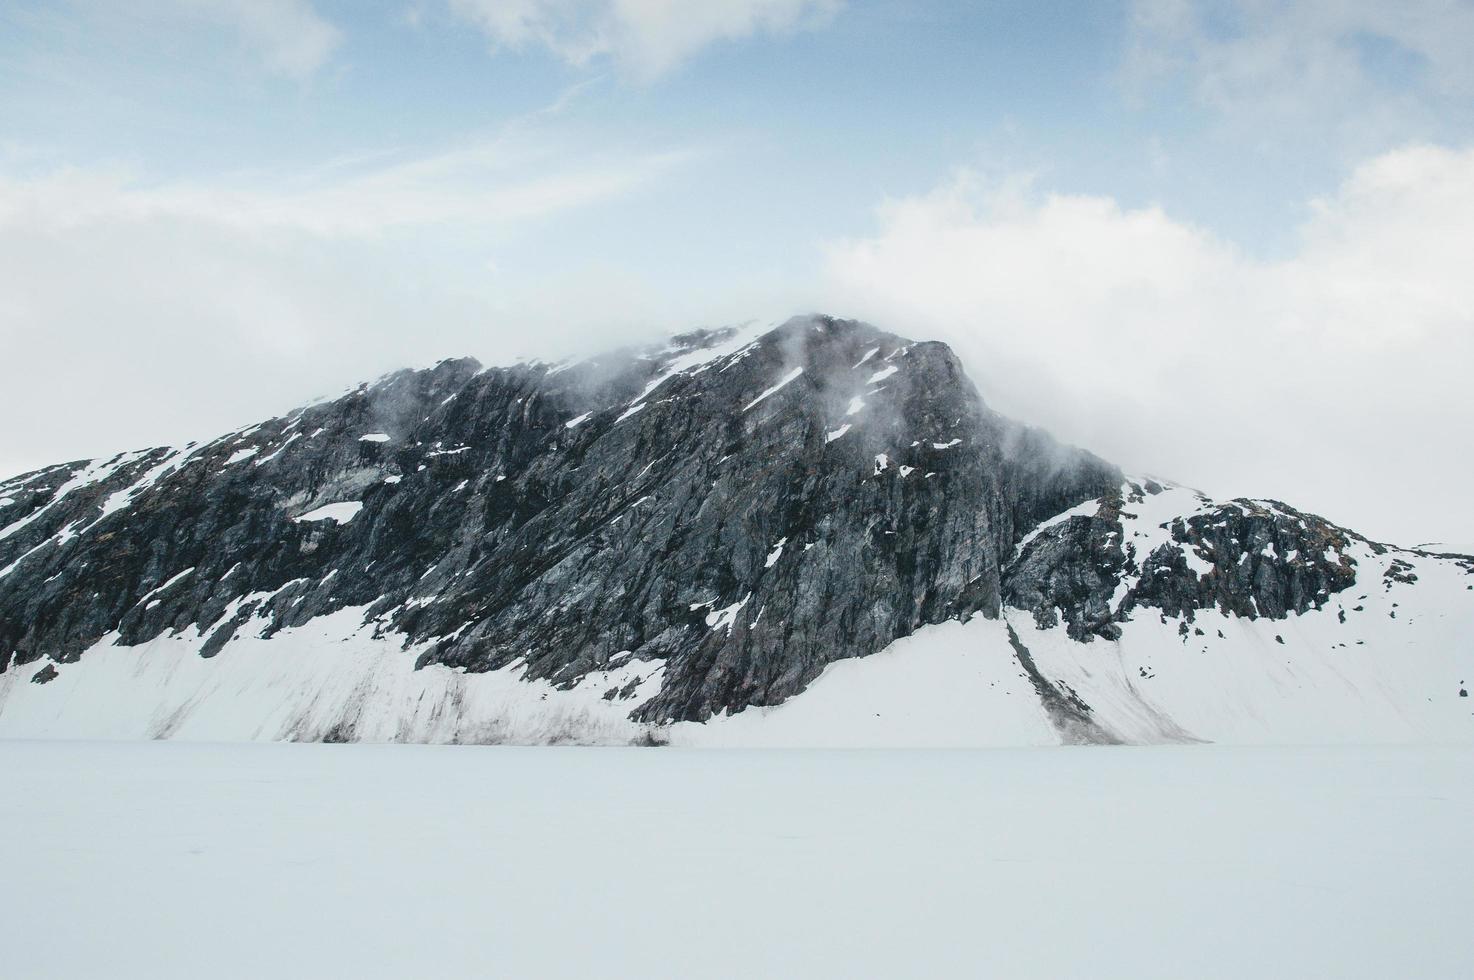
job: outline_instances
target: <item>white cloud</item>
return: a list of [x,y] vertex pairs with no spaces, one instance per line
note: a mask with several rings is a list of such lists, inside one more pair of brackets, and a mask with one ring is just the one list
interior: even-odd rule
[[454,12],[477,25],[496,47],[518,49],[537,44],[577,66],[606,55],[636,75],[649,79],[669,70],[709,44],[722,40],[737,40],[757,34],[792,31],[824,23],[840,9],[844,0],[702,0],[698,4],[671,0],[450,0]]
[[326,64],[343,40],[341,32],[318,13],[309,0],[162,0],[183,14],[214,23],[237,33],[243,45],[250,49],[268,71],[298,80],[309,78]]
[[1122,463],[1202,485],[1210,492],[1278,496],[1370,532],[1411,543],[1442,537],[1474,538],[1467,488],[1474,479],[1474,388],[1467,381],[1474,354],[1474,277],[1468,274],[1468,242],[1474,239],[1474,151],[1417,146],[1376,157],[1355,170],[1334,195],[1315,202],[1293,256],[1262,260],[1156,209],[1126,210],[1109,198],[1036,193],[1026,182],[988,183],[966,172],[932,194],[888,202],[879,210],[880,229],[870,237],[834,243],[829,252],[830,293],[834,304],[916,336],[934,335],[954,343],[993,405]]
[[[298,231],[324,237],[364,237],[425,224],[496,225],[545,216],[623,194],[689,158],[690,150],[595,154],[571,152],[552,143],[508,137],[417,159],[371,167],[329,168],[326,176],[275,176],[240,184],[177,181],[152,185],[115,170],[71,168],[24,180],[8,179],[0,172],[0,228],[24,219],[56,228],[75,228],[110,219],[176,219],[200,221],[246,231]],[[564,163],[568,157],[583,161],[576,166]]]
[[[1250,138],[1277,139],[1290,127],[1319,139],[1331,132],[1353,144],[1423,130],[1435,121],[1429,107],[1442,99],[1459,99],[1474,93],[1474,62],[1466,54],[1474,45],[1474,6],[1460,0],[1404,0],[1394,5],[1377,0],[1136,0],[1131,14],[1125,75],[1134,88],[1181,87]],[[1261,131],[1266,125],[1276,128],[1273,136]]]
[[[261,179],[251,186],[140,182],[114,171],[76,168],[33,177],[0,174],[0,415],[12,421],[0,443],[0,472],[136,447],[210,436],[388,370],[466,353],[499,362],[519,354],[566,354],[575,337],[587,341],[591,307],[578,307],[588,282],[573,258],[562,263],[569,279],[530,287],[520,280],[541,261],[518,246],[552,217],[632,193],[685,157],[681,152],[592,150],[576,141],[521,132],[514,136],[417,160],[330,167],[315,175]],[[599,320],[627,339],[639,326],[617,321],[618,306],[605,305]],[[489,273],[486,261],[501,252],[519,278]],[[608,291],[585,302],[609,301]]]

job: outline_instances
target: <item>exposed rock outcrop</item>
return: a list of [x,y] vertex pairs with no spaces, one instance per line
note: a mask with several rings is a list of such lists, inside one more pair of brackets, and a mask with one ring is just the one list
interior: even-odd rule
[[1000,611],[1003,567],[1017,540],[1041,520],[1120,485],[1116,468],[989,411],[945,344],[912,342],[854,322],[805,316],[750,341],[731,330],[684,335],[659,351],[622,352],[566,366],[531,364],[484,370],[468,359],[390,376],[330,401],[184,451],[153,450],[22,475],[0,489],[16,501],[0,538],[0,646],[12,664],[72,659],[108,633],[127,645],[190,626],[208,634],[203,654],[217,654],[246,622],[265,616],[268,633],[349,606],[368,606],[373,621],[413,642],[436,639],[421,659],[483,672],[519,661],[530,676],[568,685],[625,657],[665,664],[663,688],[637,711],[646,720],[702,719],[716,710],[779,702],[799,691],[832,660],[870,654],[927,623]]
[[[1384,731],[1401,731],[1407,705],[1442,697],[1433,731],[1465,724],[1466,647],[1450,648],[1474,591],[1474,559],[1386,547],[1274,500],[1217,501],[1166,481],[1125,478],[1115,466],[992,412],[945,344],[912,342],[854,321],[802,316],[769,331],[696,331],[656,349],[620,351],[574,363],[487,368],[465,358],[395,375],[208,443],[64,464],[0,482],[0,711],[10,732],[54,731],[50,698],[76,698],[81,714],[110,708],[117,685],[133,692],[102,732],[229,732],[231,737],[660,742],[709,719],[787,702],[825,673],[922,631],[981,644],[922,658],[1029,731],[1069,742],[1192,741],[1260,716],[1257,704],[1219,703],[1187,678],[1221,678],[1235,656],[1263,676],[1235,679],[1235,697],[1278,698],[1310,672],[1344,686],[1341,659],[1357,654]],[[1373,646],[1411,644],[1423,636],[1417,677],[1401,677]],[[1346,732],[1365,703],[1355,685],[1328,695]],[[844,704],[844,717],[886,724],[863,700],[879,695],[851,679],[862,701]],[[78,660],[101,663],[83,685]],[[1299,717],[1279,704],[1276,725]]]

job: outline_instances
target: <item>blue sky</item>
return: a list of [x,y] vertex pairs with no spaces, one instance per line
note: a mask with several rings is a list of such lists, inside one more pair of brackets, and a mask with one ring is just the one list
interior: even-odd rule
[[[1217,490],[1299,497],[1387,537],[1474,536],[1453,486],[1466,475],[1451,452],[1428,453],[1397,438],[1413,428],[1451,446],[1470,434],[1471,406],[1454,369],[1472,351],[1460,246],[1474,216],[1474,6],[1442,0],[1390,5],[1359,0],[923,3],[851,0],[422,0],[374,4],[320,0],[140,0],[126,4],[17,1],[0,10],[0,269],[0,338],[11,351],[0,385],[12,413],[46,400],[56,380],[33,365],[54,364],[114,408],[103,422],[86,409],[53,412],[0,449],[0,469],[213,433],[388,368],[454,354],[559,356],[680,328],[825,308],[952,341],[991,402],[1114,458]],[[1358,449],[1370,438],[1408,478],[1443,488],[1418,521],[1399,514],[1392,490],[1352,489]]]
[[[300,177],[321,169],[453,150],[565,102],[549,130],[582,138],[587,146],[646,144],[706,151],[685,177],[662,187],[664,201],[705,200],[703,181],[719,181],[735,221],[764,201],[804,205],[803,218],[790,226],[857,232],[876,197],[923,191],[958,164],[1034,172],[1073,191],[1111,194],[1130,206],[1159,203],[1176,215],[1223,230],[1248,249],[1274,248],[1300,216],[1307,195],[1334,185],[1356,158],[1406,139],[1461,139],[1474,123],[1468,89],[1443,90],[1428,81],[1428,56],[1368,30],[1351,30],[1338,42],[1359,64],[1362,84],[1387,104],[1408,97],[1425,118],[1358,123],[1361,91],[1348,91],[1341,105],[1317,105],[1308,83],[1301,117],[1241,119],[1195,95],[1190,71],[1143,78],[1133,48],[1146,40],[1130,4],[1067,2],[778,4],[812,11],[785,28],[734,39],[715,38],[652,76],[609,53],[574,64],[535,41],[502,48],[453,3],[263,3],[307,12],[336,35],[308,69],[272,69],[266,41],[242,38],[226,0],[146,0],[138,4],[29,4],[24,0],[4,14],[0,56],[5,72],[0,118],[9,154],[32,166],[105,162],[134,168],[140,180]],[[1205,7],[1202,23],[1232,41],[1231,3]]]

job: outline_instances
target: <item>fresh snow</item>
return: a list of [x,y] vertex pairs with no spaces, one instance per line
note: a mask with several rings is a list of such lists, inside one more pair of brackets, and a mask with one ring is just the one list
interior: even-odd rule
[[228,466],[238,463],[257,455],[260,451],[260,446],[252,446],[235,451],[222,465]]
[[703,724],[681,723],[670,730],[673,744],[710,746],[877,747],[1058,744],[1058,740],[1027,680],[1021,674],[998,623],[977,619],[971,623],[947,622],[902,639],[870,657],[832,662],[803,694],[773,707],[752,707],[731,715],[720,715]]
[[896,365],[890,365],[873,373],[866,383],[872,385],[884,380],[897,373],[899,369]]
[[741,327],[725,340],[709,347],[700,347],[672,357],[666,364],[664,370],[647,384],[640,394],[633,398],[631,404],[643,401],[669,379],[680,374],[696,375],[704,372],[719,362],[725,362],[724,369],[742,358],[753,348],[755,340],[775,325],[753,322]]
[[[48,502],[27,516],[0,529],[0,540],[13,535],[48,513],[50,509],[77,489],[104,481],[120,468],[138,460],[143,452],[119,454],[106,461],[93,460],[85,462],[72,472],[71,477],[54,492]],[[52,471],[53,467],[33,475],[33,479]]]
[[1014,551],[1014,559],[1021,555],[1028,544],[1045,531],[1078,516],[1092,516],[1098,511],[1100,502],[1094,498],[1064,511],[1047,520],[1043,521],[1023,536],[1019,541]]
[[350,521],[359,513],[363,506],[362,501],[346,501],[324,505],[293,519],[298,522],[310,522],[327,520],[339,523],[346,523]]
[[1024,977],[1157,978],[1334,977],[1346,980],[1474,976],[1474,946],[1465,940],[1474,892],[1474,849],[1468,845],[1474,752],[1466,747],[1027,749],[975,751],[735,751],[13,741],[0,743],[6,802],[0,808],[0,857],[11,914],[0,917],[6,976],[39,980],[81,977],[693,977]]
[[1057,744],[1058,739],[1012,654],[1006,630],[1011,625],[1046,678],[1067,685],[1092,708],[1092,719],[1122,741],[1141,743],[1208,741],[1236,744],[1367,742],[1474,742],[1474,719],[1470,699],[1458,696],[1474,678],[1474,592],[1467,591],[1471,576],[1453,562],[1403,554],[1420,578],[1414,586],[1380,587],[1380,572],[1395,555],[1376,556],[1363,544],[1354,554],[1365,583],[1331,599],[1324,608],[1282,620],[1248,620],[1200,609],[1186,637],[1154,609],[1139,609],[1118,642],[1069,640],[1063,626],[1039,630],[1031,615],[1008,609],[1006,623],[982,618],[927,626],[871,657],[835,661],[803,693],[778,706],[753,708],[705,723],[675,726],[673,740],[689,744],[780,745],[988,745]]
[[137,603],[142,605],[157,596],[161,595],[176,583],[192,573],[195,569],[193,565],[176,574],[143,596]]
[[[1180,546],[1180,551],[1183,555],[1188,568],[1200,577],[1214,571],[1215,566],[1209,561],[1203,558],[1191,544],[1184,544]],[[1293,559],[1293,553],[1287,557]]]
[[[1040,630],[1032,616],[1008,610],[1006,622],[983,618],[926,626],[875,655],[832,663],[803,692],[785,703],[671,729],[672,740],[693,744],[1029,745],[1061,742],[1022,671],[1008,639],[1010,625],[1044,677],[1090,704],[1092,719],[1110,736],[1126,742],[1474,742],[1474,701],[1458,696],[1474,679],[1474,578],[1456,561],[1394,548],[1382,555],[1355,539],[1343,551],[1357,566],[1360,583],[1314,609],[1282,620],[1240,619],[1201,609],[1190,624],[1148,608],[1135,609],[1119,641],[1074,642],[1062,626]],[[526,680],[516,670],[467,675],[441,668],[412,669],[422,650],[378,622],[363,623],[364,610],[345,610],[260,639],[265,621],[252,620],[211,660],[198,656],[205,637],[259,595],[237,598],[204,629],[184,624],[140,647],[120,647],[112,634],[57,668],[60,676],[43,686],[29,682],[41,664],[14,665],[0,677],[0,737],[316,738],[347,724],[355,739],[631,742],[648,734],[628,713],[659,690],[659,669],[631,660],[633,675],[590,676],[567,690]],[[1170,521],[1213,506],[1196,491],[1171,485],[1126,506],[1121,544],[1140,558],[1171,542]],[[710,629],[732,630],[751,595],[716,610],[717,598],[698,604]],[[350,501],[320,507],[297,520],[352,520],[362,503]],[[1097,508],[1091,500],[1022,537],[1016,556],[1045,528]],[[1393,561],[1406,561],[1418,580],[1409,586],[1382,576]],[[638,681],[639,698],[603,700],[616,682]],[[766,568],[782,559],[787,538],[770,545]],[[155,601],[186,569],[138,601]],[[1184,548],[1183,555],[1201,574],[1207,561]],[[1127,576],[1113,599],[1118,604],[1139,572]],[[978,708],[948,707],[952,693]],[[75,529],[67,527],[47,542],[63,542]],[[877,469],[896,465],[877,456]]]
[[709,612],[706,618],[706,625],[714,630],[722,629],[729,635],[737,616],[752,596],[748,594],[738,601],[726,607]]
[[856,414],[864,407],[865,403],[861,397],[856,396],[851,399],[845,413],[848,416]]
[[[401,636],[376,637],[362,607],[349,607],[262,639],[266,621],[258,617],[246,622],[215,658],[201,658],[200,648],[210,633],[189,626],[134,647],[117,646],[111,633],[82,654],[84,662],[58,665],[59,676],[44,686],[28,682],[35,668],[15,667],[0,675],[0,737],[177,738],[188,740],[320,740],[333,731],[351,731],[356,739],[528,743],[563,741],[628,743],[639,738],[646,727],[627,720],[628,713],[659,690],[663,665],[633,660],[588,675],[568,689],[525,679],[520,665],[472,675],[438,665],[414,669],[421,647],[403,648]],[[255,593],[232,602],[220,615],[223,624],[246,602],[262,601],[299,581],[294,579],[270,594]],[[630,700],[604,700],[604,693],[634,682],[638,686]],[[49,688],[57,700],[34,696]]]
[[98,520],[129,506],[136,497],[151,487],[162,477],[176,468],[180,462],[177,452],[171,450],[164,453],[160,461],[133,484],[109,495],[103,502]]
[[[1201,609],[1184,637],[1176,620],[1139,608],[1118,642],[1076,643],[1061,626],[1039,630],[1031,615],[1008,610],[1007,622],[980,617],[927,626],[872,656],[833,662],[803,693],[779,705],[673,727],[669,737],[683,745],[1056,745],[1060,740],[1016,661],[1006,630],[1011,625],[1046,679],[1070,686],[1092,709],[1092,718],[1116,739],[1141,743],[1208,741],[1234,744],[1368,742],[1474,742],[1471,699],[1457,696],[1474,678],[1474,596],[1469,575],[1455,562],[1401,551],[1378,557],[1360,542],[1352,551],[1364,582],[1315,610],[1283,620],[1246,620]],[[517,673],[463,674],[438,667],[413,670],[419,652],[390,631],[376,638],[358,610],[345,610],[259,640],[263,622],[248,623],[213,660],[198,657],[204,638],[191,626],[136,647],[119,647],[107,636],[45,686],[28,683],[39,665],[14,666],[0,677],[0,737],[314,738],[349,719],[356,737],[365,739],[630,742],[646,730],[626,717],[639,701],[602,701],[615,679],[592,675],[569,691],[522,680]],[[731,630],[750,595],[721,609],[702,601],[708,628]],[[1395,556],[1411,563],[1419,582],[1382,588],[1381,572]],[[642,663],[642,699],[656,694],[660,678]]]
[[273,452],[269,455],[256,460],[253,465],[258,467],[280,456],[296,439],[300,438],[301,433],[293,433]]
[[743,408],[743,413],[748,411],[783,388],[804,373],[803,367],[798,367],[793,369],[774,385],[761,393]]
[[29,556],[50,547],[62,544],[76,536],[75,522],[65,526],[61,531],[24,552],[9,564],[0,570],[0,579],[5,578]]
[[1447,542],[1439,541],[1421,543],[1416,546],[1418,549],[1436,553],[1459,554],[1463,555],[1474,556],[1474,542],[1464,541]]

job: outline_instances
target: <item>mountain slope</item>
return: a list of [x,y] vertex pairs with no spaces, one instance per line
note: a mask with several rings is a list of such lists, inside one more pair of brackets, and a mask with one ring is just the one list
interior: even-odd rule
[[[1314,533],[1323,522],[1268,502],[1240,501],[1215,504],[1193,490],[1164,484],[1135,504],[1130,483],[1039,528],[1004,577],[1010,601],[1000,622],[981,617],[924,628],[873,657],[834,664],[799,697],[776,708],[756,708],[700,726],[677,726],[673,740],[691,744],[862,745],[974,745],[1206,741],[1242,744],[1349,742],[1468,742],[1474,729],[1474,700],[1468,697],[1474,666],[1474,559],[1395,549],[1346,534],[1337,559],[1350,569],[1349,585],[1298,611],[1236,613],[1240,603],[1273,605],[1275,592],[1238,594],[1229,583],[1262,563],[1248,579],[1264,589],[1277,582],[1289,597],[1317,572],[1293,567],[1302,558],[1250,538],[1214,563],[1197,557],[1194,569],[1164,572],[1166,550],[1173,547],[1173,531],[1196,515],[1225,513],[1307,526]],[[1157,554],[1155,563],[1102,569],[1099,590],[1114,598],[1109,626],[1081,641],[1068,617],[1090,604],[1090,594],[1073,605],[1024,607],[1016,600],[1036,579],[1020,572],[1036,542],[1050,535],[1071,537],[1081,525],[1102,520],[1141,554]],[[1155,600],[1193,578],[1203,603],[1172,612]],[[1205,601],[1221,588],[1231,590],[1227,603]]]
[[[1467,698],[1433,722],[1419,699],[1452,697],[1468,675],[1474,561],[1389,549],[1276,502],[1218,503],[1185,489],[1126,479],[1111,465],[989,411],[944,344],[910,342],[854,321],[801,317],[759,336],[730,330],[683,335],[661,350],[620,352],[570,365],[527,364],[487,370],[465,359],[391,377],[207,444],[62,465],[0,483],[0,734],[498,741],[760,740],[790,724],[808,740],[910,740],[923,729],[942,741],[1151,741],[1254,736],[1217,720],[1186,693],[1157,703],[1169,642],[1235,677],[1272,677],[1281,651],[1299,671],[1349,671],[1408,720],[1406,733],[1378,727],[1376,737],[1467,736]],[[921,665],[965,634],[966,655],[940,658],[912,714],[924,716],[928,689],[939,706],[980,670],[1022,707],[960,703],[909,726],[858,721],[863,694],[840,697],[835,677],[893,673],[892,693],[918,681]],[[1396,629],[1357,633],[1344,596],[1376,586],[1417,598]],[[1317,622],[1334,609],[1341,632],[1279,630],[1273,658],[1246,652],[1267,623]],[[845,703],[828,726],[789,721],[831,698]],[[1389,687],[1377,670],[1400,661],[1408,683]],[[1218,677],[1186,672],[1185,690],[1198,691]],[[1231,717],[1259,710],[1225,697]],[[1302,706],[1315,738],[1314,699]]]

